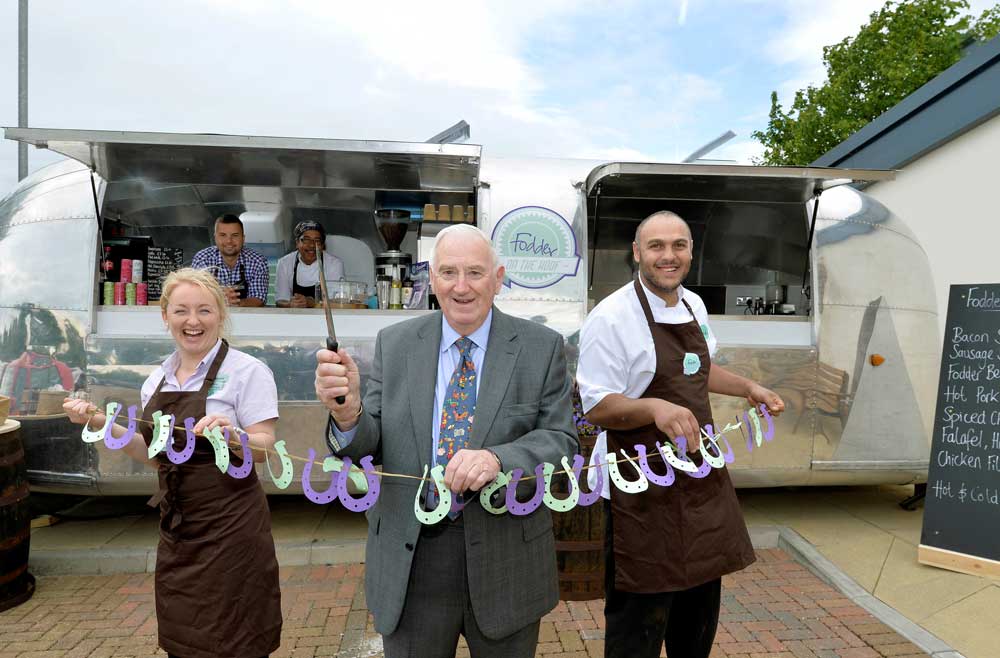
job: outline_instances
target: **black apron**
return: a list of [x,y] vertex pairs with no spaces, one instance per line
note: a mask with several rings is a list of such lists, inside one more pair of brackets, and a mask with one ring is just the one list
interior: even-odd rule
[[297,282],[297,271],[299,263],[299,257],[296,256],[293,270],[292,291],[293,295],[298,294],[311,298],[316,298],[315,286],[300,286]]
[[[686,590],[744,568],[755,562],[755,555],[728,472],[724,467],[712,470],[705,478],[697,479],[677,470],[674,483],[668,487],[652,485],[644,492],[630,494],[611,487],[615,590],[637,593],[657,593]],[[711,360],[706,339],[688,303],[681,300],[693,319],[685,324],[656,323],[641,284],[635,279],[635,292],[643,309],[656,351],[656,372],[641,398],[658,398],[688,408],[696,417],[700,426],[713,423],[709,399],[708,382]],[[626,450],[630,456],[635,454],[634,445],[642,443],[650,455],[656,455],[655,443],[672,443],[654,424],[630,430],[607,430],[607,452]],[[694,374],[684,375],[685,354],[695,354],[700,360],[700,368]],[[652,459],[650,466],[655,472],[663,472],[662,460]],[[700,455],[688,455],[700,466]]]
[[[192,457],[180,466],[169,462],[164,451],[158,457],[159,492],[149,503],[159,505],[161,519],[155,578],[155,599],[160,647],[169,653],[184,658],[259,658],[279,648],[282,623],[278,571],[267,501],[254,470],[243,480],[219,472],[210,443],[199,437]],[[206,415],[206,399],[229,349],[224,340],[198,392],[162,392],[165,376],[144,409],[143,420],[150,421],[155,410],[174,415],[179,428],[188,416],[198,420]],[[153,439],[153,425],[141,424],[147,447]],[[171,439],[179,451],[187,440],[177,431]],[[231,453],[236,464],[245,458]]]

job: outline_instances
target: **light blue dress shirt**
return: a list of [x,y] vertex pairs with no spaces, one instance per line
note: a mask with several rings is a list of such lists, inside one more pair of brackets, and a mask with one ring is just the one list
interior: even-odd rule
[[[443,402],[451,376],[459,365],[460,352],[455,342],[463,336],[452,328],[442,313],[442,334],[439,350],[435,391],[433,423],[431,428],[432,438],[432,450],[428,464],[431,469],[435,463],[440,434],[440,425]],[[492,320],[492,309],[482,325],[467,337],[473,342],[472,357],[477,375],[482,373]],[[343,449],[352,442],[357,428],[342,433],[335,424],[331,423],[337,444]],[[478,398],[482,376],[476,378],[477,398]]]

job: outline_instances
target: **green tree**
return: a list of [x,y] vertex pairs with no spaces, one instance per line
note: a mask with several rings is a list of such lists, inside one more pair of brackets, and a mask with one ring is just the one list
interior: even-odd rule
[[787,112],[780,103],[776,92],[772,92],[768,126],[764,131],[754,131],[753,137],[765,147],[758,164],[777,165],[807,165],[825,153],[960,59],[966,46],[973,40],[986,41],[1000,33],[1000,4],[987,10],[977,19],[970,18],[967,0],[909,0],[901,2],[891,1],[870,15],[870,19],[855,36],[822,49],[827,78],[822,85],[797,91]]

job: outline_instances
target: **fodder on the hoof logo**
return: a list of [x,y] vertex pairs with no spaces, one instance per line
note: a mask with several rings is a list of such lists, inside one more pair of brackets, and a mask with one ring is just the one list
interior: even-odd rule
[[549,209],[535,206],[517,208],[503,216],[494,228],[492,238],[498,254],[506,269],[504,284],[510,287],[512,283],[528,288],[545,288],[553,285],[566,276],[576,276],[580,261],[575,237],[569,223],[557,213]]

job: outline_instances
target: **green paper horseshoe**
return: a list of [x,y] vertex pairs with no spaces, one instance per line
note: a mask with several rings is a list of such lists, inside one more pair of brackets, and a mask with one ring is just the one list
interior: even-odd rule
[[275,477],[271,465],[269,455],[266,460],[268,472],[275,486],[282,490],[286,489],[290,484],[293,478],[293,465],[285,446],[285,440],[278,440],[273,447],[275,452],[277,453],[282,466],[280,477]]
[[[479,497],[481,506],[488,512],[495,515],[501,515],[507,512],[506,502],[501,507],[497,508],[493,506],[491,500],[494,493],[500,489],[510,484],[511,478],[511,473],[499,472],[497,476],[494,480],[481,490]],[[505,497],[502,500],[507,501]]]
[[122,406],[115,402],[109,402],[106,407],[106,419],[104,424],[100,430],[89,430],[89,423],[84,423],[81,438],[85,443],[95,443],[99,441],[103,441],[105,433]]
[[568,458],[564,456],[561,459],[561,464],[567,475],[570,485],[570,490],[569,494],[566,498],[561,500],[554,497],[551,492],[551,481],[555,468],[551,463],[545,463],[543,467],[544,488],[543,503],[552,510],[558,512],[564,512],[568,511],[577,505],[579,499],[580,491],[579,483],[573,474],[573,470],[569,463]]
[[[438,523],[447,515],[451,508],[452,500],[451,491],[444,485],[444,466],[436,465],[430,473],[435,485],[439,502],[433,511],[427,512],[422,509],[421,501],[425,479],[420,481],[414,503],[414,514],[422,524],[431,525]],[[425,464],[422,477],[426,478],[428,469]]]

